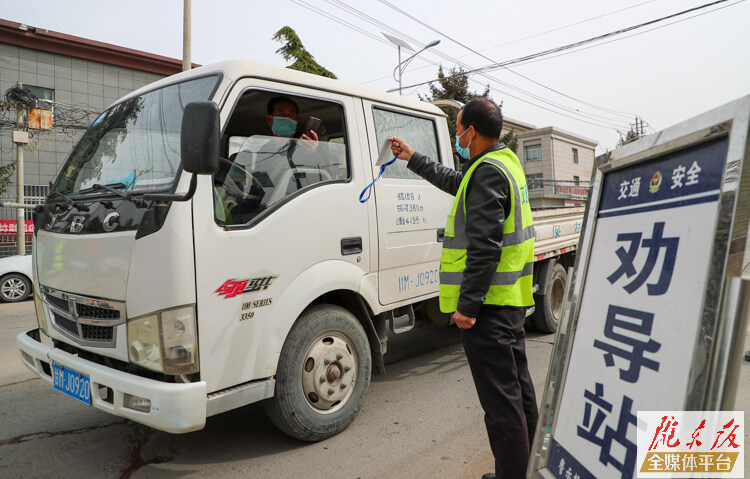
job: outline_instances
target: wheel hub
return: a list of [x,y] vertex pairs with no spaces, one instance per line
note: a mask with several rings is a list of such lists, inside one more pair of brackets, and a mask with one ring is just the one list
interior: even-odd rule
[[2,294],[6,297],[12,299],[16,299],[22,296],[25,292],[25,288],[23,282],[17,279],[10,279],[3,284],[2,289]]
[[318,412],[331,413],[343,406],[351,395],[356,379],[356,357],[347,340],[342,337],[329,335],[316,340],[306,353],[302,374],[302,385],[304,394],[309,405]]

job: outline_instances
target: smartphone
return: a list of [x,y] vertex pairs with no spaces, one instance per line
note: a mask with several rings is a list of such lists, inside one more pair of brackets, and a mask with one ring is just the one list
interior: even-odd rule
[[310,130],[317,132],[321,124],[321,120],[318,118],[312,116],[308,118],[308,119],[301,133],[310,136]]

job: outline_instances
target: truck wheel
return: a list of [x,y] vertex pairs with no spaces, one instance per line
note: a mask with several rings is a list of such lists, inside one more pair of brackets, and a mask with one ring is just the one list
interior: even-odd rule
[[[536,309],[535,308],[535,312],[530,315],[526,316],[525,320],[524,327],[527,332],[534,331],[534,322],[533,318],[536,313]],[[537,295],[535,295],[535,303],[536,308],[538,308],[539,300]]]
[[281,431],[297,439],[313,442],[331,437],[346,429],[355,419],[364,401],[371,377],[371,355],[367,335],[356,317],[343,308],[333,305],[316,305],[304,311],[290,331],[282,349],[277,369],[274,397],[265,402],[267,414]]
[[546,285],[546,290],[540,295],[535,295],[536,309],[532,316],[534,325],[538,331],[548,333],[554,333],[557,329],[560,320],[562,315],[562,308],[564,297],[564,293],[567,280],[567,273],[561,264],[555,263],[552,267]]
[[433,298],[425,301],[424,306],[423,305],[426,316],[430,323],[440,327],[446,328],[450,326],[451,324],[452,315],[448,313],[442,313],[440,309],[438,298]]

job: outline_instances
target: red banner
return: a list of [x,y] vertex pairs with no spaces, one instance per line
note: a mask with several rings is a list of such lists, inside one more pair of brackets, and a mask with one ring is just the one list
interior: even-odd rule
[[575,186],[561,185],[557,184],[556,187],[556,194],[567,194],[572,196],[585,197],[588,195],[588,187]]
[[[14,220],[0,220],[0,234],[4,233],[8,233],[17,234],[17,222]],[[34,228],[33,221],[29,220],[25,220],[25,234],[33,234]]]

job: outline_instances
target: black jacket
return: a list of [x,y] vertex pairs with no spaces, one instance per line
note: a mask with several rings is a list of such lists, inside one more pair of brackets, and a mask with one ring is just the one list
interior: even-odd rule
[[[510,185],[505,175],[492,165],[482,164],[474,171],[467,187],[466,202],[466,232],[468,243],[466,265],[461,286],[457,310],[466,316],[476,318],[483,303],[493,275],[496,271],[501,258],[504,223],[510,209],[509,197]],[[504,144],[498,143],[472,158],[464,164],[461,171],[454,170],[433,161],[425,155],[415,152],[407,164],[408,168],[442,190],[455,196],[466,171],[480,158],[490,152],[505,148]]]

